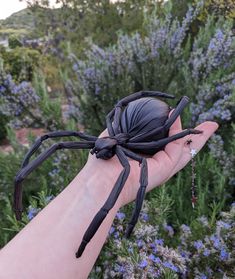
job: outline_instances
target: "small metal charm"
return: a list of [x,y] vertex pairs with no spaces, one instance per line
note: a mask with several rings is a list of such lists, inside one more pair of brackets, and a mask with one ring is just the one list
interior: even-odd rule
[[187,144],[188,146],[189,144],[190,149],[190,153],[192,157],[191,164],[191,176],[192,180],[191,191],[192,199],[191,197],[192,207],[195,208],[196,200],[197,202],[196,192],[196,188],[195,181],[196,177],[195,166],[195,162],[194,158],[197,153],[197,150],[190,147],[190,143],[192,143],[192,140],[191,139],[186,142]]

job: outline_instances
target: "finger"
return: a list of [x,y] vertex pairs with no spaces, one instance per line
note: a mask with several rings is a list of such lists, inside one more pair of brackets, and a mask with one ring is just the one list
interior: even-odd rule
[[[182,155],[180,159],[174,168],[172,172],[171,176],[173,175],[186,166],[188,162],[192,159],[192,156],[190,152],[191,149],[195,149],[198,153],[202,148],[208,140],[214,133],[218,128],[219,127],[217,123],[215,122],[207,121],[197,126],[195,129],[203,131],[203,133],[201,134],[197,134],[189,135],[181,140],[185,141],[184,142],[183,146]],[[193,141],[188,146],[186,143],[189,139]]]
[[103,131],[102,132],[99,136],[99,138],[100,138],[104,137],[109,136],[107,128]]

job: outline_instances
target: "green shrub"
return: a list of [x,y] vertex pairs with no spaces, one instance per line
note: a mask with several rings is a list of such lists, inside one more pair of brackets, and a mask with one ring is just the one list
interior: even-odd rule
[[10,35],[8,40],[9,46],[9,48],[14,49],[18,47],[22,47],[22,45],[21,41],[19,37],[15,35],[11,35],[11,37]]
[[35,70],[39,67],[40,58],[40,54],[38,50],[34,50],[29,48],[21,47],[17,47],[12,50],[3,54],[4,63],[5,67],[5,71],[11,74],[15,80],[20,81],[32,81]]
[[8,117],[4,115],[0,114],[0,142],[4,139],[6,138],[7,134],[6,124],[8,123]]

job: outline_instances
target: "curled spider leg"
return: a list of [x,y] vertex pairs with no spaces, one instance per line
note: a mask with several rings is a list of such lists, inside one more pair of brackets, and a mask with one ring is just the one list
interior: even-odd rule
[[123,148],[125,155],[139,162],[140,164],[141,169],[140,174],[140,181],[139,179],[140,186],[138,191],[137,194],[135,202],[135,207],[132,213],[132,215],[131,219],[128,224],[125,235],[128,239],[129,238],[138,220],[142,206],[144,199],[146,190],[148,183],[148,169],[147,162],[146,158],[142,157],[139,155],[127,149]]
[[170,128],[175,121],[177,117],[181,114],[184,108],[186,107],[190,100],[187,96],[183,96],[179,101],[177,104],[176,108],[174,110],[171,114],[170,116],[164,125],[164,129],[167,130]]
[[54,132],[51,132],[44,135],[38,138],[30,149],[25,156],[23,162],[21,166],[22,168],[26,166],[29,162],[30,158],[38,149],[45,140],[51,138],[65,137],[69,137],[73,136],[75,137],[79,137],[82,139],[90,141],[94,141],[98,138],[97,137],[84,134],[84,133],[73,131],[58,131]]
[[22,183],[25,178],[36,168],[40,165],[57,150],[60,149],[89,149],[94,147],[95,143],[94,141],[85,142],[66,142],[56,143],[46,150],[36,158],[18,172],[15,178],[14,202],[14,210],[16,214],[16,219],[19,220],[21,219],[21,215],[23,210],[22,205]]
[[165,93],[157,91],[139,91],[129,96],[125,97],[118,102],[115,107],[119,106],[121,107],[125,106],[129,103],[138,99],[146,97],[158,97],[169,98],[173,99],[176,98],[172,95]]
[[116,154],[119,160],[123,167],[123,169],[118,178],[108,198],[102,207],[99,211],[95,216],[87,229],[84,235],[81,243],[76,253],[76,257],[79,258],[83,253],[87,245],[93,237],[97,231],[110,210],[111,209],[112,209],[116,202],[118,198],[120,193],[122,190],[129,175],[130,171],[130,166],[128,160],[125,155],[120,146],[116,146]]
[[146,150],[153,149],[155,153],[160,150],[164,148],[167,144],[173,141],[181,138],[186,136],[190,134],[198,134],[202,133],[202,131],[194,129],[187,129],[179,133],[166,138],[155,141],[147,142],[140,143],[142,142],[134,143],[126,143],[122,145],[128,148],[128,149],[135,150]]
[[115,134],[114,135],[114,130],[112,126],[112,119],[115,112],[115,109],[113,109],[107,114],[106,119],[106,123],[109,136],[114,136]]
[[[113,136],[118,134],[121,133],[120,124],[122,112],[122,106],[116,106],[106,117],[106,123],[109,134],[109,136]],[[113,123],[112,121],[113,118]]]
[[151,132],[146,132],[133,137],[130,140],[129,138],[129,142],[139,142],[144,141],[144,140],[146,136],[150,137],[155,135],[159,133],[165,133],[165,135],[171,126],[175,121],[177,117],[181,114],[183,110],[189,102],[189,98],[187,96],[183,96],[179,101],[176,107],[170,116],[167,120],[164,125],[152,130]]
[[114,117],[113,122],[113,128],[115,135],[120,133],[121,132],[120,127],[120,121],[122,113],[122,107],[120,106],[116,106],[115,109]]

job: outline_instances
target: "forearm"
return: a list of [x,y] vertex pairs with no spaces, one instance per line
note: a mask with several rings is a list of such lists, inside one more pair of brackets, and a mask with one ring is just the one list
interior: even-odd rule
[[92,240],[87,246],[81,258],[75,258],[75,254],[82,239],[83,235],[94,216],[102,206],[110,193],[111,186],[113,186],[118,175],[118,171],[111,172],[106,168],[102,166],[102,171],[99,169],[93,173],[93,169],[88,166],[83,169],[80,173],[61,194],[57,197],[44,209],[17,235],[0,251],[0,278],[13,279],[17,278],[22,279],[42,278],[47,279],[60,279],[87,278],[88,275],[98,256],[107,236],[110,227],[117,211],[122,204],[121,196],[113,207]]

